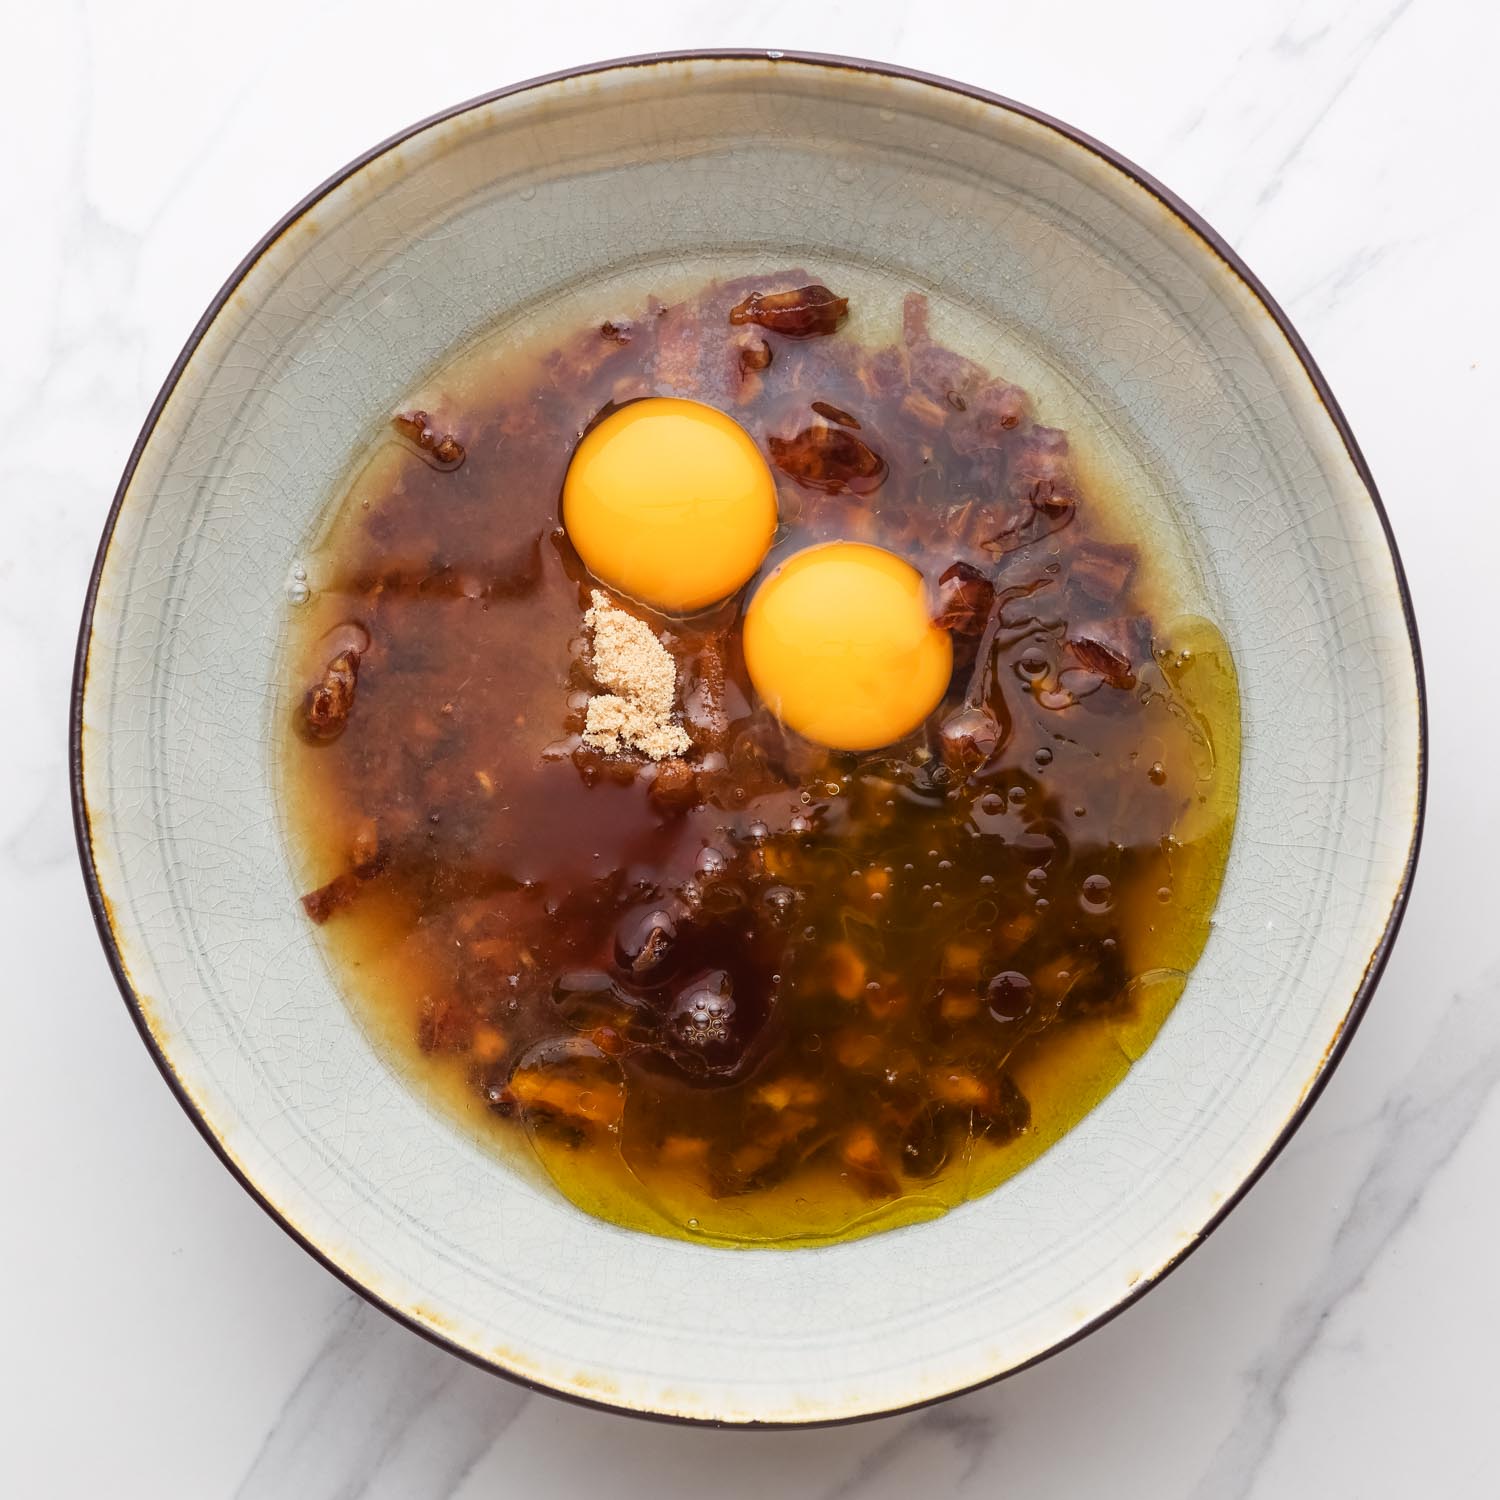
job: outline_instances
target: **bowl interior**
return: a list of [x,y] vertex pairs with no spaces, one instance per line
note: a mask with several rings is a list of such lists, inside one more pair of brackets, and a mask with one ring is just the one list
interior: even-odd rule
[[[404,1317],[470,1355],[558,1390],[636,1410],[711,1419],[810,1422],[897,1408],[966,1387],[1031,1360],[1104,1316],[1188,1248],[1279,1141],[1358,1004],[1404,887],[1420,806],[1420,689],[1397,573],[1376,505],[1310,374],[1267,307],[1220,254],[1155,193],[1087,144],[1028,114],[922,80],[787,58],[664,59],[554,80],[481,103],[410,134],[340,179],[254,257],[185,358],[126,485],[99,570],[81,703],[79,784],[102,912],[144,1024],[190,1106],[265,1202],[333,1265]],[[1164,547],[1230,641],[1241,676],[1244,751],[1239,824],[1211,941],[1166,1029],[1120,1087],[1060,1144],[1009,1184],[935,1222],[817,1251],[732,1253],[640,1236],[595,1221],[511,1170],[422,1103],[377,1053],[337,992],[297,903],[281,839],[270,750],[290,571],[325,517],[347,464],[423,374],[500,322],[517,326],[567,301],[583,318],[686,278],[796,265],[867,294],[872,320],[888,314],[908,287],[930,292],[939,337],[1035,390],[1043,416],[1082,434],[1126,479],[1133,521]]]

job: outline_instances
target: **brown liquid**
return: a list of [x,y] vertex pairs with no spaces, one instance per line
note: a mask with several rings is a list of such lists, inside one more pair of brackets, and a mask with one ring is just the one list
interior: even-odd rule
[[[352,708],[322,743],[287,731],[284,765],[291,840],[310,887],[337,881],[321,898],[331,956],[353,999],[405,1066],[466,1120],[501,1142],[524,1142],[561,1191],[589,1212],[646,1231],[723,1243],[814,1244],[926,1218],[989,1189],[1036,1157],[1104,1096],[1151,1041],[1203,947],[1227,852],[1237,788],[1238,706],[1229,652],[1211,624],[1166,614],[1133,550],[1110,542],[1060,433],[1036,425],[1024,395],[928,339],[922,304],[910,300],[903,342],[875,351],[841,333],[799,339],[730,323],[728,311],[750,288],[800,286],[798,275],[722,285],[631,323],[469,359],[442,377],[422,444],[409,421],[371,450],[311,567],[315,596],[293,623],[291,725],[339,653],[357,658]],[[733,414],[778,462],[782,527],[765,568],[813,540],[860,538],[901,552],[934,581],[958,561],[984,575],[947,700],[913,739],[871,754],[830,754],[788,736],[754,700],[736,645],[744,594],[691,623],[645,616],[676,654],[692,751],[694,806],[663,806],[649,786],[655,769],[575,750],[589,678],[580,618],[591,584],[558,527],[558,493],[577,437],[609,404],[652,393],[699,398]],[[939,730],[965,711],[1002,732],[990,755]],[[708,653],[723,667],[723,691],[701,688]],[[450,432],[466,452],[458,468],[436,446]]]

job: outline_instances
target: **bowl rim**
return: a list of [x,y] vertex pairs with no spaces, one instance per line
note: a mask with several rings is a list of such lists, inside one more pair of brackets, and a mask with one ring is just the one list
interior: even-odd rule
[[[94,923],[115,981],[145,1047],[188,1118],[234,1179],[281,1230],[354,1293],[416,1334],[469,1364],[527,1388],[595,1410],[681,1425],[779,1430],[842,1426],[918,1410],[1002,1381],[1075,1344],[1122,1313],[1178,1268],[1248,1194],[1301,1126],[1344,1055],[1374,995],[1405,915],[1425,828],[1430,750],[1427,694],[1419,636],[1406,575],[1389,518],[1371,471],[1331,388],[1287,314],[1235,250],[1205,219],[1155,177],[1103,142],[1052,115],[993,91],[901,65],[820,52],[756,48],[710,48],[653,52],[608,59],[530,77],[451,105],[399,130],[347,162],[288,210],[254,245],[215,294],[174,360],[135,439],[110,506],[90,573],[77,641],[70,697],[68,747],[70,792],[76,845]],[[83,717],[94,616],[106,559],[131,482],[166,404],[211,325],[260,258],[330,192],[383,156],[424,131],[494,102],[559,83],[601,74],[683,63],[756,62],[884,77],[939,89],[1039,124],[1097,157],[1144,189],[1221,261],[1261,305],[1302,366],[1375,510],[1389,553],[1413,665],[1416,700],[1416,797],[1410,843],[1388,917],[1343,1018],[1294,1109],[1261,1158],[1185,1245],[1109,1307],[1072,1333],[1019,1364],[936,1396],[866,1412],[807,1420],[738,1421],[651,1410],[558,1388],[469,1349],[381,1297],[305,1237],[234,1160],[182,1083],[153,1031],[124,961],[94,857],[83,761]]]

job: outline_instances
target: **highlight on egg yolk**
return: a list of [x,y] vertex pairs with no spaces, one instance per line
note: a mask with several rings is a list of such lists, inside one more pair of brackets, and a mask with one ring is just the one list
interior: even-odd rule
[[596,425],[578,445],[564,481],[563,524],[582,561],[596,577],[627,596],[671,613],[690,613],[729,597],[755,574],[768,551],[777,522],[776,489],[770,470],[749,434],[727,415],[701,403],[673,398],[651,398],[627,404]]
[[837,750],[867,750],[899,740],[919,726],[943,698],[953,672],[950,635],[932,622],[923,578],[912,566],[889,551],[863,543],[834,542],[807,548],[780,565],[759,587],[745,615],[743,638],[746,667],[757,692],[782,722],[808,739]]

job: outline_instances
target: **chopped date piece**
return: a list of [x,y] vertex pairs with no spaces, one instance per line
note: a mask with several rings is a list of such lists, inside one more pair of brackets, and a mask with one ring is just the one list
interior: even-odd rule
[[910,387],[935,403],[944,402],[952,406],[954,397],[966,407],[969,394],[985,379],[985,371],[974,362],[932,341],[930,330],[929,304],[924,294],[908,293],[903,304],[903,342],[908,353]]
[[1011,458],[1010,473],[1010,491],[1013,498],[1028,501],[1038,509],[1057,513],[1073,505],[1073,477],[1066,434],[1057,429],[1035,426],[1021,440]]
[[426,411],[416,410],[409,413],[398,414],[391,420],[397,431],[430,456],[437,466],[446,469],[455,469],[463,463],[466,455],[464,447],[453,433],[442,433],[434,426],[433,419]]
[[928,1071],[926,1081],[930,1094],[944,1112],[955,1118],[965,1120],[972,1134],[1009,1139],[1023,1132],[1030,1123],[1030,1104],[1008,1073],[1000,1072],[987,1079],[963,1067],[941,1065]]
[[1131,1003],[1132,991],[1118,947],[1095,942],[1080,952],[1066,953],[1062,959],[1067,977],[1059,988],[1058,1005],[1070,1016],[1092,1016],[1114,1011]]
[[303,701],[299,724],[303,739],[316,744],[327,743],[335,739],[344,731],[354,703],[360,657],[357,651],[347,648],[331,659],[321,681],[307,692]]
[[607,321],[601,324],[600,333],[604,339],[615,344],[624,345],[631,342],[633,325],[630,320]]
[[351,872],[344,872],[323,886],[303,896],[301,903],[307,915],[314,923],[323,924],[336,912],[348,906],[354,899],[361,883],[359,877]]
[[636,981],[658,976],[666,969],[673,954],[678,935],[677,924],[671,912],[659,906],[628,913],[616,929],[615,946],[615,961],[620,970]]
[[422,1002],[418,1025],[418,1045],[425,1054],[466,1051],[473,1036],[475,1017],[463,1003],[450,996],[428,995]]
[[1051,489],[1032,495],[1029,501],[1029,513],[1011,522],[1001,531],[983,544],[983,549],[1002,557],[1033,544],[1068,525],[1073,518],[1076,508],[1073,498]]
[[649,785],[649,793],[654,803],[665,810],[679,811],[692,807],[699,799],[698,774],[688,762],[677,757],[660,762]]
[[933,402],[946,402],[950,393],[967,400],[965,393],[974,388],[983,376],[981,367],[954,352],[930,343],[917,346],[910,351],[912,382],[917,392]]
[[1113,604],[1123,596],[1137,569],[1139,560],[1138,549],[1128,544],[1111,544],[1089,540],[1077,548],[1070,559],[1068,576],[1071,583],[1088,597],[1101,604]]
[[893,347],[872,352],[862,359],[857,372],[859,384],[864,394],[872,400],[886,400],[905,387],[907,378],[906,356],[904,350]]
[[[1005,589],[996,597],[996,617],[1002,627],[1013,629],[1033,623],[1051,623],[1053,616],[1044,614],[1041,608],[1052,594],[1054,579],[1045,576]],[[1038,606],[1027,603],[1037,595],[1043,596]]]
[[862,426],[852,414],[825,401],[818,400],[811,403],[811,410],[834,424],[857,430]]
[[1011,506],[982,501],[972,497],[958,501],[947,508],[942,524],[942,532],[973,551],[997,551],[999,540],[1017,528],[1020,523]]
[[732,325],[751,323],[790,338],[804,338],[833,334],[848,312],[848,300],[834,295],[825,285],[815,284],[798,289],[775,292],[753,292],[731,309],[729,316]]
[[1065,669],[1059,673],[1054,683],[1038,683],[1035,690],[1036,701],[1045,709],[1052,711],[1062,711],[1072,707],[1104,686],[1104,678],[1090,669],[1081,667]]
[[875,1133],[868,1125],[857,1125],[845,1132],[839,1147],[840,1160],[865,1191],[875,1196],[887,1196],[896,1192],[898,1184],[887,1164]]
[[939,1020],[951,1026],[956,1026],[973,1019],[979,1012],[978,990],[970,983],[962,981],[941,986],[937,995]]
[[824,954],[822,972],[829,989],[840,998],[847,1001],[856,1001],[863,995],[868,979],[868,965],[851,942],[841,940],[831,944]]
[[906,294],[903,300],[902,334],[905,345],[913,347],[930,341],[930,310],[927,297],[923,293],[911,292]]
[[365,817],[358,825],[352,840],[350,854],[352,871],[358,876],[366,878],[379,871],[383,862],[378,821],[372,817]]
[[1017,440],[1029,416],[1029,405],[1024,391],[1004,381],[985,382],[965,403],[966,419],[949,423],[949,436],[955,453],[966,456],[976,456],[985,451],[1006,449]]
[[831,495],[845,493],[863,496],[873,493],[883,482],[888,471],[886,461],[848,428],[834,425],[821,418],[789,439],[773,435],[766,439],[772,459],[778,469],[804,487]]
[[604,775],[613,783],[620,786],[631,786],[638,780],[647,763],[626,755],[606,755],[603,765]]
[[537,1043],[519,1060],[506,1085],[492,1096],[493,1105],[517,1111],[530,1129],[564,1123],[588,1133],[617,1126],[624,1112],[625,1094],[618,1064],[589,1037],[553,1038]]
[[[902,404],[902,411],[921,427],[933,433],[940,431],[947,425],[948,417],[942,406],[928,396],[918,393],[912,393],[906,397]],[[948,395],[957,395],[951,391]]]
[[748,334],[740,336],[737,346],[739,367],[742,374],[758,373],[767,369],[772,364],[773,352],[766,340],[757,335]]
[[1136,678],[1129,656],[1112,638],[1116,633],[1108,629],[1071,637],[1066,642],[1069,651],[1083,667],[1096,674],[1111,687],[1124,690],[1135,686]]
[[1003,381],[992,381],[983,386],[970,403],[972,417],[976,428],[982,429],[986,423],[991,423],[1004,432],[1012,432],[1026,420],[1028,413],[1028,401],[1025,391],[1019,387]]
[[1029,1101],[1008,1073],[1001,1073],[996,1080],[981,1117],[987,1134],[1005,1139],[1012,1138],[1026,1131],[1031,1123],[1031,1109]]
[[[731,1150],[721,1141],[718,1150],[711,1154],[709,1166],[709,1189],[713,1198],[728,1198],[746,1194],[769,1187],[784,1179],[794,1164],[789,1146],[781,1141],[784,1130],[777,1128],[767,1133],[769,1138],[755,1137]],[[808,1127],[816,1123],[815,1117],[806,1117]]]
[[1005,738],[1004,728],[989,708],[981,706],[964,706],[943,721],[939,733],[943,762],[953,770],[966,775],[978,769],[990,760],[1001,747]]
[[603,752],[580,741],[573,746],[569,755],[584,785],[591,787],[597,784],[605,773],[608,759]]
[[962,637],[978,636],[983,631],[994,601],[995,591],[990,579],[971,565],[960,561],[952,564],[940,576],[938,582],[938,605],[935,621],[940,627]]

